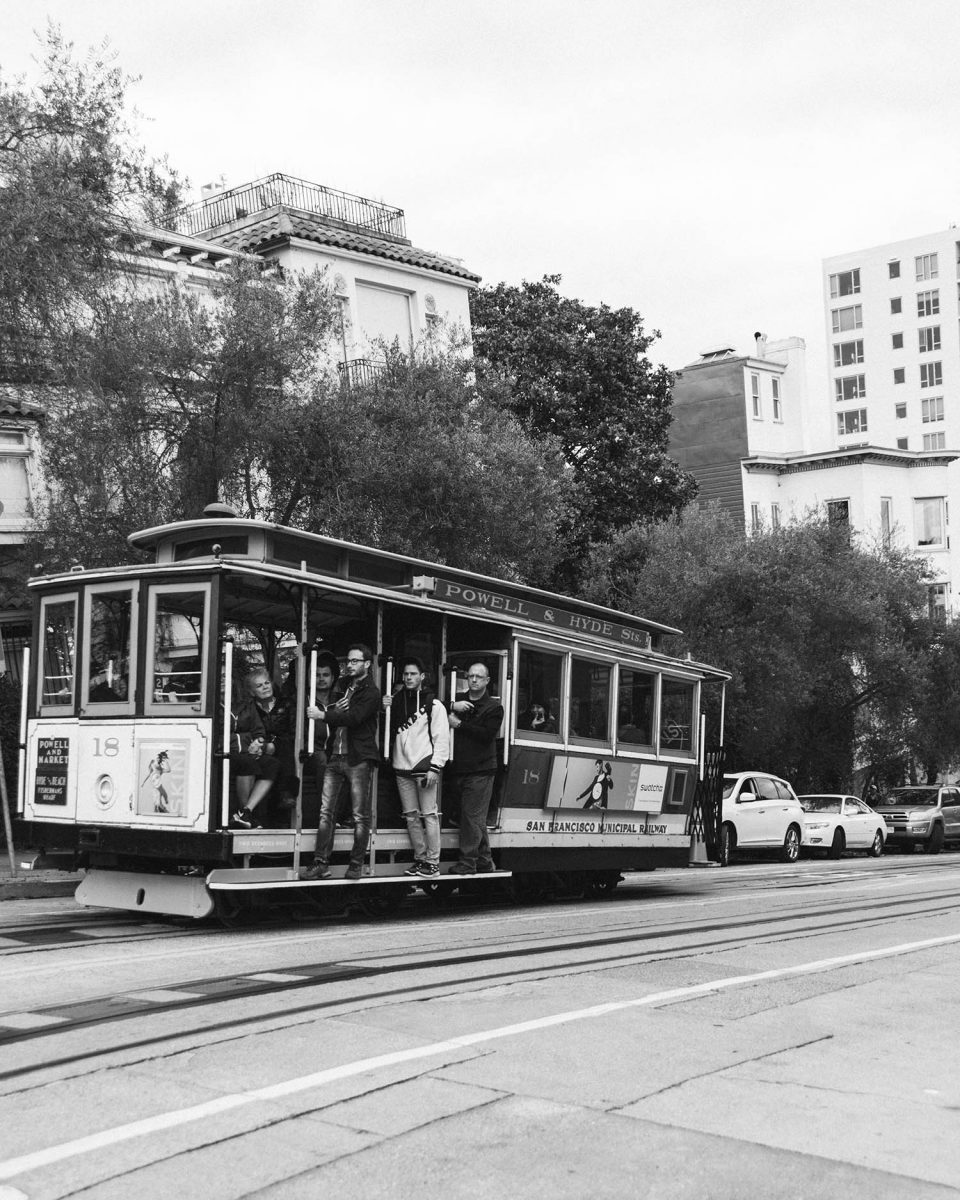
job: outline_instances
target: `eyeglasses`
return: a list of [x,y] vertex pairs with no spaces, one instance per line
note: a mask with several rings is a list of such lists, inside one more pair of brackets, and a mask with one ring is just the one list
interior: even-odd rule
[[361,664],[367,660],[363,658],[349,658],[345,661],[350,665]]

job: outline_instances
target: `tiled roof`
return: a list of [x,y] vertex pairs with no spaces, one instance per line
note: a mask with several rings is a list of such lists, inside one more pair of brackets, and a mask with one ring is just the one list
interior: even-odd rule
[[14,385],[0,384],[0,416],[18,416],[39,417],[45,415],[45,410],[44,406],[31,399],[27,390]]
[[292,237],[366,254],[454,276],[477,284],[481,277],[467,269],[458,261],[407,245],[356,231],[325,225],[314,216],[279,207],[251,223],[225,231],[208,239],[238,251],[259,252]]

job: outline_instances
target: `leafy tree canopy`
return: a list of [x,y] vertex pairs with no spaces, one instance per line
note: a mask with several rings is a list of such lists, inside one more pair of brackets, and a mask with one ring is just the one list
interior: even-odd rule
[[121,263],[114,252],[117,237],[139,221],[153,221],[178,198],[181,182],[164,162],[149,161],[136,139],[125,96],[131,80],[122,74],[105,46],[81,59],[53,25],[41,41],[43,55],[36,86],[0,76],[0,364],[8,380],[26,372],[35,374],[39,360],[50,360],[51,344]]
[[644,614],[685,630],[677,649],[732,672],[726,708],[728,763],[732,769],[766,769],[781,774],[802,790],[850,787],[855,767],[868,765],[877,736],[892,738],[903,754],[903,731],[912,725],[911,701],[925,668],[924,567],[914,557],[894,551],[857,548],[846,528],[812,520],[746,538],[730,516],[711,506],[651,528],[627,530],[593,552],[590,565],[590,598]]
[[560,275],[547,275],[540,281],[512,287],[504,283],[478,290],[471,295],[471,320],[480,386],[507,385],[510,408],[537,434],[556,439],[572,477],[570,506],[563,520],[563,535],[569,549],[557,582],[575,585],[580,558],[590,542],[602,542],[635,522],[659,522],[681,510],[695,495],[696,482],[667,457],[672,377],[665,367],[652,365],[646,353],[659,334],[644,334],[642,319],[632,308],[593,307],[559,295]]

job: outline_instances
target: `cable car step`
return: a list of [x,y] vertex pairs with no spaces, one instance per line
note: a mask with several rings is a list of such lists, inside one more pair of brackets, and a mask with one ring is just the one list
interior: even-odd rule
[[354,886],[384,883],[400,883],[416,886],[426,882],[437,883],[449,881],[506,879],[512,876],[512,871],[496,871],[473,874],[458,874],[444,873],[434,876],[409,876],[401,872],[365,875],[358,880],[346,880],[342,874],[323,880],[301,880],[291,868],[264,867],[260,868],[214,869],[206,877],[206,885],[211,891],[224,890],[250,890],[272,888],[314,887],[349,884]]

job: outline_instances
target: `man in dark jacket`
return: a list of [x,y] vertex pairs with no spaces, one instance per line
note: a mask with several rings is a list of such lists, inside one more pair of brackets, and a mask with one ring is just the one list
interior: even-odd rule
[[453,756],[447,768],[454,792],[459,795],[460,819],[459,861],[451,868],[450,874],[472,874],[487,872],[495,869],[485,828],[497,767],[496,744],[504,713],[502,705],[488,694],[489,672],[484,664],[476,663],[467,672],[468,696],[453,701],[449,720],[450,728],[455,731]]
[[329,732],[327,744],[328,760],[324,771],[318,832],[313,866],[301,874],[304,879],[314,880],[330,878],[329,860],[336,830],[337,804],[342,782],[349,784],[354,824],[354,842],[345,878],[360,879],[368,846],[372,819],[371,778],[373,768],[378,759],[377,726],[381,705],[381,693],[370,676],[373,655],[370,648],[361,643],[348,647],[346,662],[346,678],[339,681],[328,704],[321,711],[321,719]]

